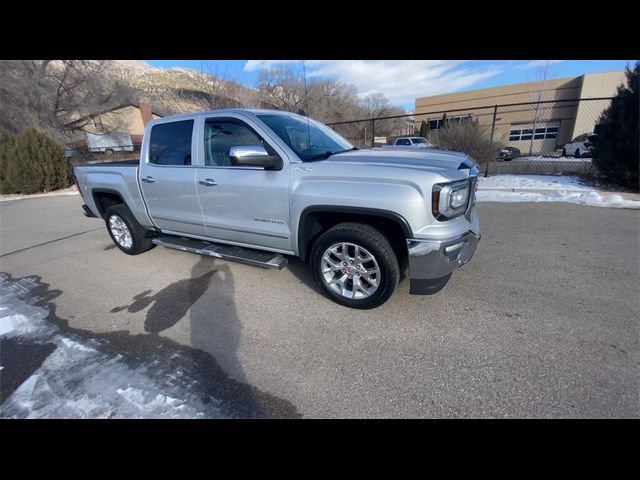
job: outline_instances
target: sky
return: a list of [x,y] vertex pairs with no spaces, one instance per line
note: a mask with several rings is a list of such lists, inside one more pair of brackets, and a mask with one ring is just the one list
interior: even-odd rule
[[[469,61],[453,60],[305,60],[304,67],[308,79],[332,79],[355,85],[362,96],[372,93],[382,93],[394,104],[406,109],[415,108],[415,98],[419,97],[539,80],[541,75],[541,66],[548,63],[548,78],[579,76],[585,73],[619,70],[633,64],[633,60],[477,60]],[[288,65],[302,72],[304,62],[293,60],[144,60],[153,67],[186,67],[206,71],[240,83],[248,87],[256,87],[259,69],[282,65]]]

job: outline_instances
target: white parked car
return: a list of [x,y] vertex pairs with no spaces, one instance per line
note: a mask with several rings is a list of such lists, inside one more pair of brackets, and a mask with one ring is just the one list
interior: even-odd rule
[[393,141],[393,145],[383,145],[382,149],[383,148],[399,148],[403,149],[412,148],[435,148],[435,145],[425,138],[423,137],[398,137],[394,143]]
[[591,157],[591,155],[595,140],[597,135],[593,133],[585,133],[580,135],[564,146],[562,153],[563,157],[572,156],[578,158],[587,157]]

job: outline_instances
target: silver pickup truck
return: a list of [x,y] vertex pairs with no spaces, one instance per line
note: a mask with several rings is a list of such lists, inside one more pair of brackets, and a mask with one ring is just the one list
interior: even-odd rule
[[437,293],[447,282],[453,270],[470,260],[480,239],[479,222],[474,209],[478,169],[474,161],[463,154],[438,150],[390,151],[383,149],[358,149],[327,126],[306,117],[281,111],[230,109],[167,117],[149,122],[145,128],[140,161],[77,165],[75,173],[86,216],[102,218],[115,245],[126,254],[136,255],[158,245],[268,268],[284,268],[289,254],[309,263],[320,289],[332,300],[347,307],[366,309],[379,306],[391,296],[404,270],[409,269],[411,294]]

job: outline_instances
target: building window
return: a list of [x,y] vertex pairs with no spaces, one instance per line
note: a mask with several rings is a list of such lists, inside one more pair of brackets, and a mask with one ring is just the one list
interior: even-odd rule
[[509,137],[509,141],[524,141],[533,139],[536,140],[553,139],[557,138],[559,127],[544,127],[540,128],[536,128],[535,131],[532,129],[518,129],[510,130]]
[[471,120],[472,116],[470,115],[466,115],[462,116],[457,116],[446,118],[446,122],[441,119],[434,120],[430,120],[429,123],[430,130],[437,130],[444,127],[446,123],[465,123]]

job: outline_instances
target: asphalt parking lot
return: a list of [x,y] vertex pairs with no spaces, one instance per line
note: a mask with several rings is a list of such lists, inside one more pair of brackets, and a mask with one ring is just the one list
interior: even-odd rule
[[224,379],[210,387],[234,390],[224,398],[252,404],[258,416],[347,417],[640,417],[640,318],[639,217],[637,210],[597,208],[558,203],[478,204],[483,236],[474,259],[457,272],[445,289],[433,296],[411,296],[404,280],[388,303],[372,311],[343,309],[320,295],[303,264],[295,259],[282,271],[265,270],[158,247],[134,258],[114,248],[101,221],[83,217],[78,195],[0,202],[0,270],[16,278],[36,275],[46,286],[52,321],[84,338],[102,338],[116,349],[130,349],[141,359],[152,354],[159,358],[169,345],[205,366],[192,375],[194,390],[215,377]]

